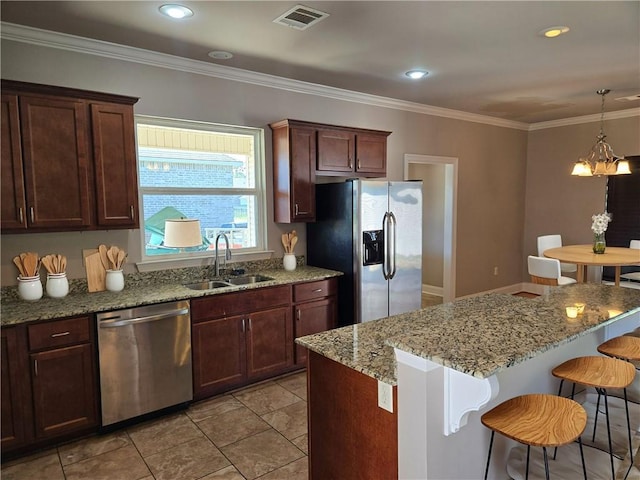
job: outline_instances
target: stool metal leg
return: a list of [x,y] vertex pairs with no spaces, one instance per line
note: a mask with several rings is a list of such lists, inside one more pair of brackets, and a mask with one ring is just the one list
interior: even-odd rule
[[594,423],[594,427],[592,439],[592,442],[595,442],[597,423],[598,418],[601,395],[599,390],[596,391],[598,391],[598,395],[596,409]]
[[545,476],[546,480],[550,480],[549,467],[548,462],[547,451],[546,447],[543,447],[543,451],[545,468]]
[[629,411],[627,397],[627,393],[626,388],[623,389],[624,395],[626,412],[627,420],[628,433],[629,445],[630,465],[625,475],[624,480],[626,479],[634,463],[632,441],[630,425]]
[[612,474],[612,480],[615,480],[615,471],[613,459],[613,455],[610,425],[607,394],[606,389],[601,389],[602,393],[604,397],[605,407],[606,419],[608,438],[608,442],[610,457],[611,468]]
[[584,457],[583,446],[581,441],[581,437],[578,437],[578,440],[583,470],[584,480],[587,480],[587,474],[585,461]]
[[[558,396],[561,396],[562,386],[563,388],[564,379],[562,379],[561,378],[558,392]],[[554,449],[553,460],[556,460],[556,458],[558,447],[555,447]],[[575,388],[575,384],[574,382],[574,386]]]
[[527,445],[527,456],[526,467],[526,471],[525,480],[528,480],[529,471],[530,455],[530,445]]
[[494,440],[495,431],[492,430],[491,435],[487,462],[485,471],[484,480],[487,480],[489,468],[493,442]]

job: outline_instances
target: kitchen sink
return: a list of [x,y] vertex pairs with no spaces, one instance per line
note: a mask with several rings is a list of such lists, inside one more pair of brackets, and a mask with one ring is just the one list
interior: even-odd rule
[[208,290],[227,287],[231,286],[231,284],[226,282],[220,281],[203,281],[199,282],[187,284],[183,285],[187,288],[194,290]]
[[230,277],[225,279],[225,281],[232,285],[244,285],[263,282],[273,280],[273,278],[261,275],[245,275],[247,276]]

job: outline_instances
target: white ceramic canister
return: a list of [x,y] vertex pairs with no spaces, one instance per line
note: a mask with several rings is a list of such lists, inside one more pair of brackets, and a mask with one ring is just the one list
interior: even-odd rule
[[43,290],[41,281],[39,276],[32,277],[18,277],[18,292],[20,297],[24,300],[31,301],[35,301],[41,298],[43,294]]
[[110,291],[117,292],[123,290],[124,286],[124,276],[122,270],[106,270],[106,278],[105,282],[106,284],[106,289]]
[[284,269],[288,271],[292,271],[295,270],[296,266],[296,259],[295,254],[291,253],[285,253],[283,257],[283,265]]
[[66,273],[47,273],[46,292],[49,297],[56,298],[60,298],[65,297],[68,293],[69,289],[69,285]]

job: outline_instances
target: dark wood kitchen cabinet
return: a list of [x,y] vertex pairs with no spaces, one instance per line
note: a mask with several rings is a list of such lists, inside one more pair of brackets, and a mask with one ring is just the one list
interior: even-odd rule
[[387,138],[391,132],[329,125],[288,119],[270,124],[273,134],[274,192],[274,218],[277,223],[315,222],[315,184],[317,176],[366,177],[384,177],[386,173],[386,160]]
[[94,359],[94,346],[91,340],[91,322],[89,317],[78,317],[31,325],[27,326],[29,343],[32,389],[33,394],[34,430],[36,441],[58,438],[66,434],[92,429],[98,425],[98,413],[96,367]]
[[[334,328],[337,324],[337,279],[332,278],[323,280],[293,285],[293,298],[294,334],[295,338],[328,330]],[[306,365],[308,350],[300,345],[295,345],[295,359],[296,365],[302,366]]]
[[133,115],[133,105],[138,99],[129,97],[3,80],[2,85],[2,210],[1,225],[3,233],[38,232],[99,229],[112,228],[136,228],[139,224],[137,214],[137,181]]
[[291,286],[285,285],[192,299],[191,304],[194,399],[200,399],[262,379],[286,372],[293,368],[293,338],[290,314],[291,296]]
[[274,220],[278,223],[289,223],[315,221],[315,170],[317,138],[315,128],[292,120],[285,120],[270,125],[273,132],[274,193]]
[[20,453],[96,431],[98,426],[98,393],[93,324],[89,316],[81,316],[2,328],[2,453]]
[[365,131],[345,128],[341,129],[334,128],[330,129],[320,128],[318,132],[317,161],[317,175],[354,175],[369,177],[384,177],[386,173],[386,151],[387,137],[391,132]]
[[9,327],[0,329],[1,337],[1,396],[1,447],[3,453],[25,445],[28,440],[30,421],[30,412],[27,407],[29,387],[28,370],[26,359],[26,345],[24,329],[17,327]]

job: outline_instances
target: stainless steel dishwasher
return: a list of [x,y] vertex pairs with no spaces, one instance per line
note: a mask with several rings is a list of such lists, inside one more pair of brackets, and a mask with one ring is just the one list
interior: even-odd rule
[[100,379],[102,410],[102,425],[105,426],[192,400],[192,364],[189,301],[180,301],[97,314]]

